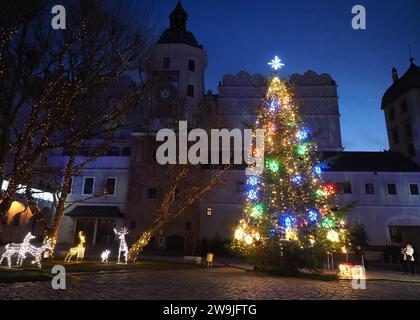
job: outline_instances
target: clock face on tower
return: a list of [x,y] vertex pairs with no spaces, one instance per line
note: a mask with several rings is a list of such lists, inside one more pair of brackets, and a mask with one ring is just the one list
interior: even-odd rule
[[177,90],[175,86],[173,84],[169,83],[162,83],[157,86],[155,94],[155,99],[160,103],[170,103],[174,101],[176,99],[177,95]]

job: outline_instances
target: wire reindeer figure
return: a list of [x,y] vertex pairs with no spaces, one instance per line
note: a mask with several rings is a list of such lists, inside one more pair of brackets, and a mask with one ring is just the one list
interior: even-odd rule
[[114,228],[114,233],[119,236],[118,237],[120,242],[119,245],[118,259],[118,263],[121,263],[121,255],[123,252],[125,264],[129,263],[128,262],[128,247],[126,242],[125,237],[129,232],[127,228],[124,227],[118,231]]

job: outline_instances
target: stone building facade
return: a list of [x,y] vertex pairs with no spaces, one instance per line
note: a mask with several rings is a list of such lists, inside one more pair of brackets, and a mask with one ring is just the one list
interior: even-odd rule
[[[188,120],[191,126],[204,105],[206,111],[221,118],[220,127],[242,129],[253,124],[256,118],[256,109],[265,95],[265,80],[263,76],[242,71],[234,75],[228,74],[221,79],[217,93],[205,92],[204,80],[207,63],[207,55],[204,48],[187,28],[188,15],[179,2],[169,17],[170,25],[152,47],[148,57],[148,74],[153,84],[152,89],[146,95],[146,102],[137,118],[132,120],[136,124],[128,139],[131,149],[130,155],[118,158],[111,166],[108,159],[101,159],[83,172],[85,176],[95,176],[95,185],[110,175],[118,176],[118,192],[122,198],[116,197],[111,200],[97,200],[85,205],[115,207],[119,210],[91,210],[96,217],[93,223],[92,244],[98,245],[101,241],[97,236],[101,215],[112,215],[114,225],[125,225],[131,230],[127,238],[129,243],[152,223],[162,195],[162,188],[157,178],[155,153],[157,146],[155,139],[156,131],[162,128],[174,128],[179,120]],[[339,157],[338,161],[325,172],[327,182],[336,183],[339,194],[337,201],[341,204],[356,202],[356,208],[349,213],[349,223],[358,221],[364,223],[371,239],[371,245],[398,245],[405,241],[420,242],[416,234],[420,234],[420,194],[420,168],[404,156],[409,157],[418,163],[415,150],[420,150],[418,117],[419,87],[417,82],[418,68],[413,63],[408,72],[400,79],[394,74],[394,84],[385,94],[382,105],[386,115],[388,132],[392,152],[344,152],[341,139],[339,101],[336,82],[330,75],[309,70],[302,75],[294,74],[289,79],[297,101],[302,109],[303,120],[311,130],[321,152]],[[148,247],[181,251],[192,254],[202,240],[222,239],[229,240],[232,236],[232,229],[241,217],[245,179],[244,170],[235,167],[227,173],[227,183],[211,191],[197,204],[191,207],[186,215],[178,221],[170,223],[156,233]],[[84,209],[66,215],[67,223],[63,224],[62,242],[73,243],[79,219],[89,219],[89,212]],[[405,140],[393,141],[395,128],[402,133],[408,133],[408,122],[411,126],[411,135]],[[85,177],[81,177],[74,180],[76,190],[82,191]]]

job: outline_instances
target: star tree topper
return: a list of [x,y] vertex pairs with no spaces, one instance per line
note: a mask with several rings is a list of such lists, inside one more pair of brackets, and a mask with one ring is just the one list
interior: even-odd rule
[[272,68],[277,71],[278,70],[285,66],[281,61],[282,60],[277,57],[279,56],[275,56],[275,58],[271,60],[272,61],[267,64],[271,66],[271,68]]

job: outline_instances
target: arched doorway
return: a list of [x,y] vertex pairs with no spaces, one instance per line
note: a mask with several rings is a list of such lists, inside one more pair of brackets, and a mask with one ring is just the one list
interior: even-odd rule
[[184,249],[184,237],[177,235],[174,235],[167,237],[167,250],[174,251],[183,251]]

